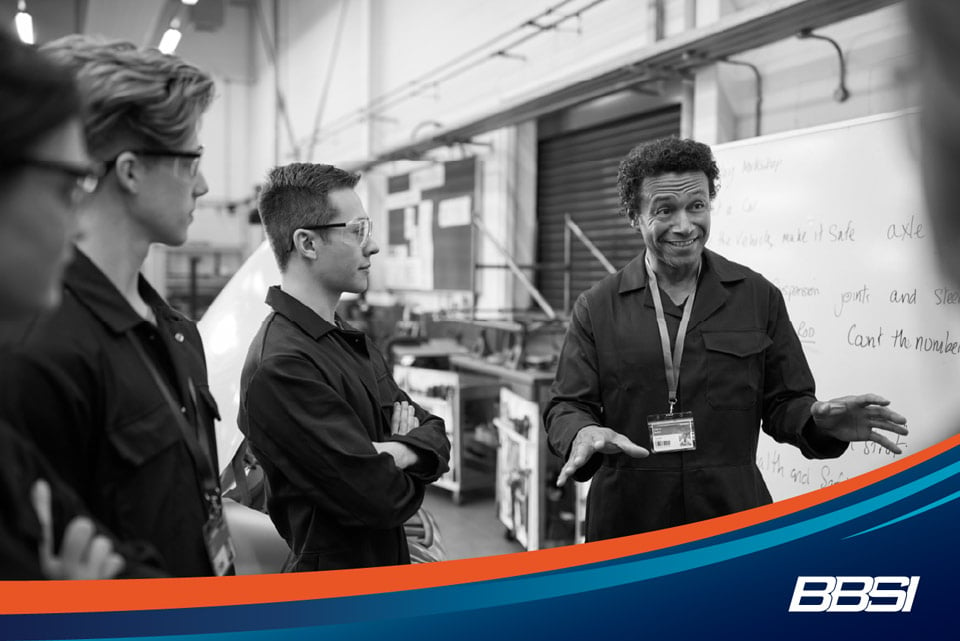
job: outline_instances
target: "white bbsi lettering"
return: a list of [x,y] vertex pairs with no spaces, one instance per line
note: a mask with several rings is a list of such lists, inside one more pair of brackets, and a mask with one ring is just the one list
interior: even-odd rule
[[[891,586],[895,585],[901,588],[906,587],[911,584],[911,579],[907,577],[897,576],[882,576],[875,579],[874,589],[870,592],[871,602],[865,610],[869,612],[899,612],[904,608],[907,597],[906,592],[902,589],[883,589],[883,586]],[[896,599],[895,603],[875,603],[874,599]]]
[[[794,612],[822,612],[827,611],[831,604],[831,594],[838,583],[834,576],[799,576],[797,580],[789,611]],[[802,598],[818,598],[819,602],[815,603],[801,604]],[[811,584],[819,587],[811,589]]]
[[908,612],[912,611],[912,607],[916,594],[920,576],[911,576],[909,585],[907,591],[907,595],[905,604],[902,610],[904,612]]
[[[915,599],[920,576],[881,576],[877,577],[861,576],[799,576],[797,580],[789,609],[790,612],[910,612]],[[805,598],[809,603],[801,603]]]
[[[860,612],[866,609],[870,601],[869,594],[873,587],[874,581],[872,577],[862,576],[854,576],[850,577],[837,577],[837,586],[832,595],[832,602],[828,612]],[[850,603],[850,599],[856,598],[856,602]],[[854,589],[848,586],[861,586]],[[840,603],[840,599],[844,599],[844,603]]]

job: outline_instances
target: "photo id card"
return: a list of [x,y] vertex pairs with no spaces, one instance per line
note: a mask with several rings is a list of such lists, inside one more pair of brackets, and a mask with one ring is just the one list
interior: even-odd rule
[[648,416],[648,422],[653,453],[659,453],[690,450],[696,449],[695,431],[693,414],[689,412],[655,415]]
[[228,526],[221,511],[217,516],[211,516],[203,526],[204,537],[209,558],[216,576],[225,576],[233,567],[236,555],[235,547],[229,533]]

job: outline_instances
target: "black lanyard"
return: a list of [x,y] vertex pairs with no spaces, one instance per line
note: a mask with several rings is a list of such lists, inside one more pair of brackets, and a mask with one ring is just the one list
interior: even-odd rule
[[193,461],[203,495],[210,515],[215,515],[219,513],[221,504],[218,480],[213,468],[207,448],[202,446],[197,436],[197,429],[189,423],[180,410],[180,405],[175,401],[168,384],[157,369],[155,363],[146,353],[138,338],[131,332],[130,337],[136,352],[143,362],[169,407]]

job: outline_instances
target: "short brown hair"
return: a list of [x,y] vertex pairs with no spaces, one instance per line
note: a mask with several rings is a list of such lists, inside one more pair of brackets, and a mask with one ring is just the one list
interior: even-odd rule
[[353,189],[359,181],[359,174],[346,171],[331,165],[306,163],[293,163],[288,165],[276,167],[269,172],[267,180],[259,196],[259,213],[281,272],[285,271],[292,251],[292,235],[297,228],[325,224],[335,214],[328,198],[330,192],[340,189]]

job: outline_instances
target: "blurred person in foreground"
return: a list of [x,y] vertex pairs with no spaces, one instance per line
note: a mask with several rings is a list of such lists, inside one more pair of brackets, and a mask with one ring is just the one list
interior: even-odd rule
[[349,325],[335,311],[343,292],[361,293],[367,289],[372,256],[380,250],[371,236],[372,224],[354,190],[360,176],[329,165],[297,163],[272,169],[260,194],[259,211],[281,272],[281,285],[270,287],[265,301],[272,309],[250,346],[242,372],[238,424],[265,471],[270,491],[267,506],[271,518],[293,552],[287,570],[306,571],[368,567],[411,563],[403,525],[421,506],[426,486],[447,471],[450,447],[442,420],[418,407],[396,384],[382,355],[366,335]]
[[139,272],[152,242],[175,247],[184,243],[197,199],[208,190],[199,165],[203,150],[199,140],[200,119],[213,97],[214,85],[210,75],[174,56],[120,42],[104,42],[82,36],[68,36],[41,47],[41,53],[73,70],[85,108],[84,132],[90,155],[106,168],[98,187],[78,211],[79,237],[71,264],[66,269],[62,304],[56,312],[30,323],[21,334],[8,336],[14,349],[0,381],[4,390],[0,415],[16,425],[30,425],[30,436],[67,483],[76,490],[96,518],[121,540],[144,541],[160,570],[175,577],[232,574],[234,549],[222,511],[214,430],[217,407],[209,391],[202,344],[194,323],[172,309]]
[[893,452],[901,453],[891,436],[907,434],[906,419],[890,409],[887,399],[872,393],[818,402],[813,378],[779,290],[759,274],[705,248],[710,232],[712,202],[717,192],[719,171],[709,146],[695,141],[667,138],[634,148],[620,164],[618,183],[622,212],[644,240],[644,250],[623,269],[599,282],[576,300],[544,420],[551,449],[566,461],[557,482],[592,480],[587,505],[586,538],[590,541],[640,533],[708,519],[770,503],[772,499],[755,461],[760,427],[779,442],[796,446],[806,458],[838,458],[851,441],[870,440]]
[[920,115],[921,162],[927,208],[931,226],[934,231],[932,235],[940,267],[956,286],[960,287],[960,210],[956,198],[956,184],[960,171],[960,4],[954,0],[912,0],[906,4],[915,33],[915,45],[919,50],[919,74],[922,109]]
[[[98,184],[99,168],[89,159],[83,137],[80,100],[69,71],[54,65],[4,31],[0,29],[0,320],[13,321],[59,305],[62,272],[70,257],[74,234],[76,205]],[[60,479],[34,446],[0,419],[0,580],[111,578],[124,569],[124,559],[114,551],[112,540],[97,529],[77,496]],[[34,395],[33,402],[42,402],[42,397]]]

